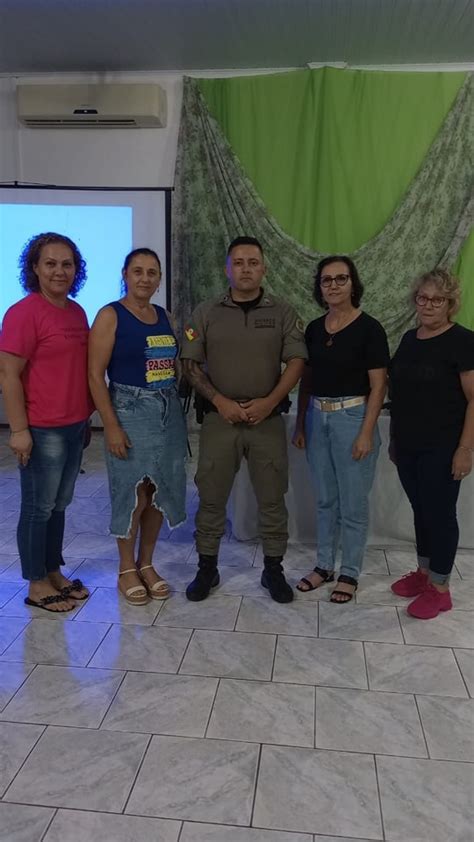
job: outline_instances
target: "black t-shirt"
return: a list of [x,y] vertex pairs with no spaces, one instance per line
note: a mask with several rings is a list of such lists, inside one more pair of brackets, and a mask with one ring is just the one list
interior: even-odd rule
[[306,328],[305,337],[308,350],[308,363],[311,367],[312,394],[320,397],[359,396],[370,394],[369,370],[387,368],[389,361],[389,352],[386,334],[380,323],[366,313],[361,313],[353,322],[335,334],[329,334],[325,328],[325,315],[313,321]]
[[441,445],[455,446],[460,438],[464,423],[467,404],[459,376],[461,372],[474,370],[474,332],[457,324],[441,334],[430,339],[417,339],[416,329],[408,331],[403,337],[389,367],[392,427],[396,445],[408,448],[430,447]]

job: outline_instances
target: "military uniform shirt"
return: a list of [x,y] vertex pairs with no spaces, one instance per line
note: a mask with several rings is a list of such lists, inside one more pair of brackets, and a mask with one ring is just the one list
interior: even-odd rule
[[286,363],[293,358],[306,359],[307,353],[302,324],[291,304],[264,292],[259,302],[246,313],[236,304],[228,291],[217,299],[201,303],[195,310],[184,332],[181,358],[193,360],[201,364],[206,364],[206,372],[213,386],[226,397],[240,401],[267,396],[274,388],[281,377],[281,362]]

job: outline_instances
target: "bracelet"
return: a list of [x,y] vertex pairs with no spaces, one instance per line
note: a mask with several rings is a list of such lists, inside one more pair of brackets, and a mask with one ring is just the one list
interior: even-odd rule
[[27,427],[16,431],[10,430],[10,434],[13,435],[21,433],[29,430],[29,427]]
[[474,453],[474,448],[469,447],[464,445],[459,444],[458,447],[458,449],[463,449],[468,451],[472,453]]

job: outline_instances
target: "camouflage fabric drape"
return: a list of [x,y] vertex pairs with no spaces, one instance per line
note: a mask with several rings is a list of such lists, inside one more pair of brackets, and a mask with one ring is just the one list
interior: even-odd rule
[[[185,77],[173,203],[173,310],[180,326],[200,300],[219,294],[224,287],[224,259],[228,243],[236,236],[244,234],[255,236],[262,242],[268,271],[265,287],[292,302],[305,322],[315,317],[316,306],[312,298],[312,277],[316,263],[323,255],[307,249],[286,234],[267,210],[215,120],[210,113],[195,79]],[[393,216],[378,234],[350,255],[356,263],[365,286],[363,308],[383,323],[392,348],[413,321],[413,310],[408,300],[408,289],[415,276],[438,265],[452,265],[474,223],[474,93],[473,74],[469,74],[413,182]]]

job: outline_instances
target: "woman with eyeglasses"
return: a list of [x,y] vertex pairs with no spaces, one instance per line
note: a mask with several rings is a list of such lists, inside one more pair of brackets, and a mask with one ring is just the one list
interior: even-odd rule
[[340,541],[342,546],[342,561],[336,587],[331,594],[331,601],[338,604],[350,602],[357,588],[359,575],[362,567],[368,531],[368,498],[373,482],[380,443],[377,421],[386,391],[386,378],[389,355],[386,333],[380,323],[360,309],[363,287],[353,261],[349,257],[336,255],[325,258],[318,264],[314,281],[314,298],[327,313],[308,325],[305,335],[309,358],[299,388],[297,421],[293,442],[297,448],[306,448],[308,462],[317,493],[317,566],[297,584],[298,591],[307,592],[333,581],[337,553]]
[[391,423],[391,459],[395,462],[401,482],[413,509],[418,562],[418,569],[392,584],[392,591],[399,596],[415,599],[407,607],[408,614],[421,619],[430,619],[452,608],[449,579],[454,563],[459,537],[456,508],[461,482],[472,470],[472,456],[474,449],[474,332],[451,321],[459,307],[460,289],[458,280],[445,270],[438,269],[418,277],[413,288],[413,299],[416,309],[418,327],[405,333],[390,365]]

